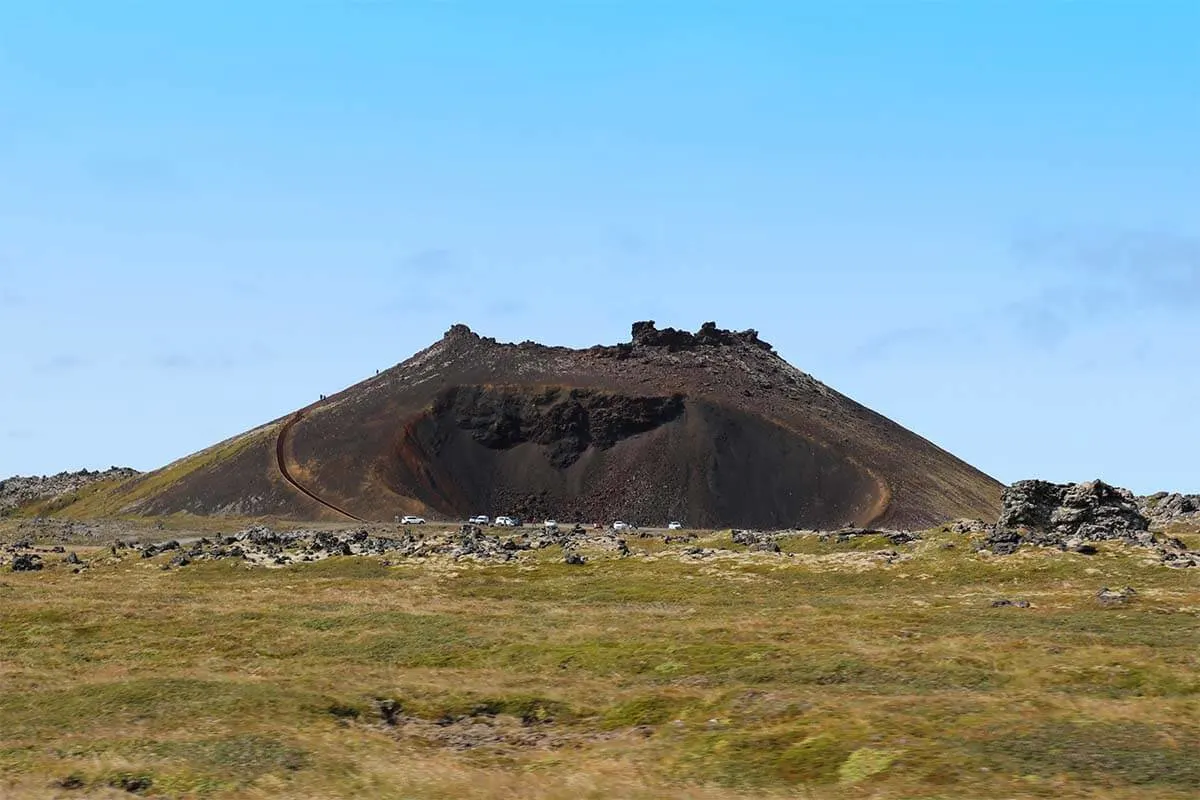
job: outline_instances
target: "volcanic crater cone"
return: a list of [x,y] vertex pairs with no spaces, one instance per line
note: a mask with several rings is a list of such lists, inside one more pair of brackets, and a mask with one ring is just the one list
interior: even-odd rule
[[731,332],[707,323],[694,333],[638,322],[628,343],[577,350],[531,343],[503,344],[456,324],[436,343],[391,369],[292,414],[128,482],[92,502],[111,512],[277,515],[314,519],[389,520],[409,513],[456,520],[479,513],[590,521],[625,519],[647,525],[678,519],[696,527],[829,528],[847,524],[916,527],[958,517],[996,517],[1001,484],[926,440],[845,397],[785,362],[755,331]]

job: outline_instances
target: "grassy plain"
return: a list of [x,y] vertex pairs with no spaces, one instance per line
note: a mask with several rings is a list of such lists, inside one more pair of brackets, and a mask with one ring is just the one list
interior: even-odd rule
[[[700,544],[734,551],[698,560],[679,546],[631,538],[631,558],[594,553],[584,566],[568,566],[550,549],[511,564],[342,558],[282,569],[249,568],[232,560],[164,570],[165,558],[114,557],[107,548],[77,548],[89,567],[76,574],[54,554],[40,573],[0,572],[0,797],[347,798],[697,798],[1195,798],[1200,784],[1200,575],[1151,564],[1140,551],[1105,546],[1096,557],[1036,550],[1001,559],[979,556],[964,536],[932,531],[916,545],[894,547],[879,539],[837,544],[802,535],[784,541],[785,555],[743,552],[722,534]],[[1094,596],[1101,585],[1137,590],[1129,604],[1103,607]],[[991,606],[1000,597],[1031,602],[1031,608]],[[888,562],[881,549],[909,558]]]

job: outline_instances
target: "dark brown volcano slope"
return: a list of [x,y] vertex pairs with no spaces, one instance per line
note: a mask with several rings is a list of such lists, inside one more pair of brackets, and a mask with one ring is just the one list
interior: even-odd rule
[[[122,511],[265,514],[344,519],[335,508],[364,519],[388,520],[407,512],[457,520],[478,513],[593,521],[620,518],[648,525],[679,518],[694,526],[833,527],[849,523],[918,526],[962,516],[995,517],[1002,488],[996,481],[914,434],[832,390],[783,361],[752,331],[733,333],[708,323],[695,334],[635,323],[632,343],[584,350],[498,343],[455,325],[442,340],[394,368],[315,405],[124,485],[114,499]],[[281,475],[280,462],[307,495]]]

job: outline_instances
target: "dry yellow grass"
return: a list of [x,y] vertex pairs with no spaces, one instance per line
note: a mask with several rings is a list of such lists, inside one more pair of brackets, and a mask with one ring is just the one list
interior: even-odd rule
[[[1113,547],[1094,557],[1039,551],[992,559],[977,556],[963,538],[935,532],[890,563],[871,554],[882,542],[832,544],[801,536],[783,543],[794,556],[747,553],[699,560],[657,544],[626,560],[597,553],[582,567],[566,567],[551,550],[505,566],[435,560],[386,566],[371,559],[343,558],[283,569],[252,569],[230,561],[163,570],[163,560],[80,550],[91,565],[78,575],[52,557],[42,573],[0,573],[0,796],[41,798],[154,796],[184,798],[695,798],[809,797],[814,798],[1195,798],[1200,779],[1200,576],[1147,563],[1144,553]],[[1135,587],[1139,595],[1128,605],[1102,608],[1093,596],[1102,585]],[[380,698],[400,703],[402,725],[388,726],[376,708]],[[1032,608],[991,608],[996,597],[1029,599]]]

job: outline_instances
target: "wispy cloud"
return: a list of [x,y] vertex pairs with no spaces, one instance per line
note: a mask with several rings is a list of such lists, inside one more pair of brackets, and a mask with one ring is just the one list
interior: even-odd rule
[[0,289],[0,307],[17,307],[24,304],[24,298],[14,290],[6,287]]
[[1137,301],[1121,288],[1083,280],[1063,280],[1052,276],[1051,282],[1004,304],[1000,316],[1024,340],[1047,349],[1053,349],[1066,340],[1076,328],[1126,310]]
[[75,370],[90,366],[91,360],[79,354],[63,353],[52,356],[36,364],[34,369],[44,372],[63,372]]
[[886,331],[866,340],[853,349],[850,355],[850,359],[857,362],[866,363],[876,362],[893,356],[901,351],[923,348],[942,340],[945,335],[944,329],[932,326],[908,326]]
[[458,253],[446,248],[427,248],[409,254],[398,260],[396,266],[399,282],[392,296],[383,295],[375,308],[377,313],[388,316],[403,315],[429,315],[451,302],[462,302],[470,296],[473,290],[473,284],[466,279],[471,270],[468,260]]
[[1020,261],[1065,284],[1060,284],[1064,292],[1083,287],[1092,293],[1090,308],[1107,311],[1124,303],[1148,304],[1189,308],[1200,306],[1200,237],[1163,230],[1126,230],[1107,232],[1043,231],[1028,232],[1014,240],[1013,250]]
[[401,272],[411,275],[416,274],[423,276],[439,276],[462,271],[466,265],[465,260],[453,251],[443,248],[431,248],[412,253],[400,259],[398,266]]
[[1006,311],[1022,336],[1051,350],[1079,329],[1116,317],[1160,311],[1193,311],[1200,308],[1200,238],[1163,230],[1123,230],[1100,232],[1061,230],[1028,231],[1013,240],[1012,250],[1024,272],[1020,284],[1032,288],[1006,305]]
[[249,344],[235,353],[218,351],[201,353],[195,352],[177,351],[163,352],[150,356],[148,364],[156,369],[170,371],[220,371],[259,366],[272,362],[277,357],[275,352],[261,343]]
[[980,329],[1016,341],[1040,350],[1054,351],[1077,333],[1110,320],[1159,311],[1195,313],[1200,307],[1200,238],[1169,231],[1135,231],[1087,232],[1043,229],[1024,232],[1010,242],[1017,269],[1009,292],[990,298],[987,303],[958,314],[948,311],[945,323],[901,325],[866,339],[852,350],[849,357],[865,364],[913,351],[984,342]]
[[191,355],[183,353],[166,353],[156,355],[151,358],[151,364],[157,368],[169,370],[182,370],[193,369],[197,367],[199,363],[197,359]]

